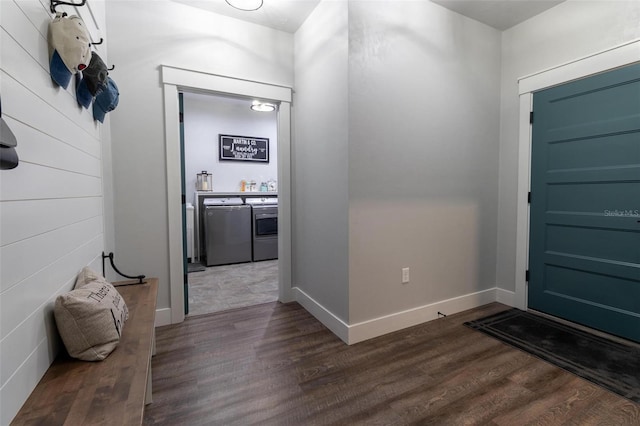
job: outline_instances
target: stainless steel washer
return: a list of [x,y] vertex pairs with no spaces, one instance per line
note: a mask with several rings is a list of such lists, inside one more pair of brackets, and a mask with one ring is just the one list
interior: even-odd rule
[[252,209],[252,225],[253,261],[258,261],[274,259],[278,259],[278,199],[274,197],[258,198],[247,197],[246,203],[251,205]]
[[206,247],[206,265],[210,266],[246,262],[251,262],[252,256],[251,207],[244,204],[241,198],[209,198],[204,200],[205,214],[204,222]]

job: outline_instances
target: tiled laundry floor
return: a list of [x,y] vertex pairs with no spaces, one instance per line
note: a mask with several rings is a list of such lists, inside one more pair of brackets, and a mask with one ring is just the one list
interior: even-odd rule
[[189,316],[198,315],[275,301],[278,297],[278,260],[265,261],[210,267],[201,272],[188,273],[189,289]]

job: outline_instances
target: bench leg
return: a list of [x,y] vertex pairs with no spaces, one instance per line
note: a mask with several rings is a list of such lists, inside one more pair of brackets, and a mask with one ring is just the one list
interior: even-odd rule
[[154,327],[152,334],[152,356],[155,356],[156,354],[156,336],[155,329]]
[[[145,401],[145,405],[151,404],[153,402],[152,393],[152,362],[150,357],[149,363],[146,388]],[[151,352],[152,356],[156,355],[156,339],[155,326],[152,332],[152,343]]]
[[151,360],[149,360],[149,368],[147,378],[147,380],[145,398],[145,405],[151,404],[153,402],[152,395],[152,373]]

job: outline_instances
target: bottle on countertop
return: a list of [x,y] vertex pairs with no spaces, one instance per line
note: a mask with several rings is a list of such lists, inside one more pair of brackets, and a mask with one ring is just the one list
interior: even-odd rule
[[197,174],[196,183],[196,191],[213,191],[212,184],[212,174],[205,170]]

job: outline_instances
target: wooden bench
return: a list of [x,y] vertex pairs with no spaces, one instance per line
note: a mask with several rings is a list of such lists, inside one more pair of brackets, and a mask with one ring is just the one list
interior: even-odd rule
[[145,404],[151,403],[151,357],[155,352],[155,331],[154,327],[158,282],[157,278],[148,278],[145,284],[130,285],[133,281],[126,281],[114,283],[129,308],[129,318],[125,324],[120,341],[116,349],[103,361],[93,362],[80,361],[69,357],[63,349],[31,394],[11,424],[16,425],[45,425],[49,426],[62,425],[136,425],[142,423]]

